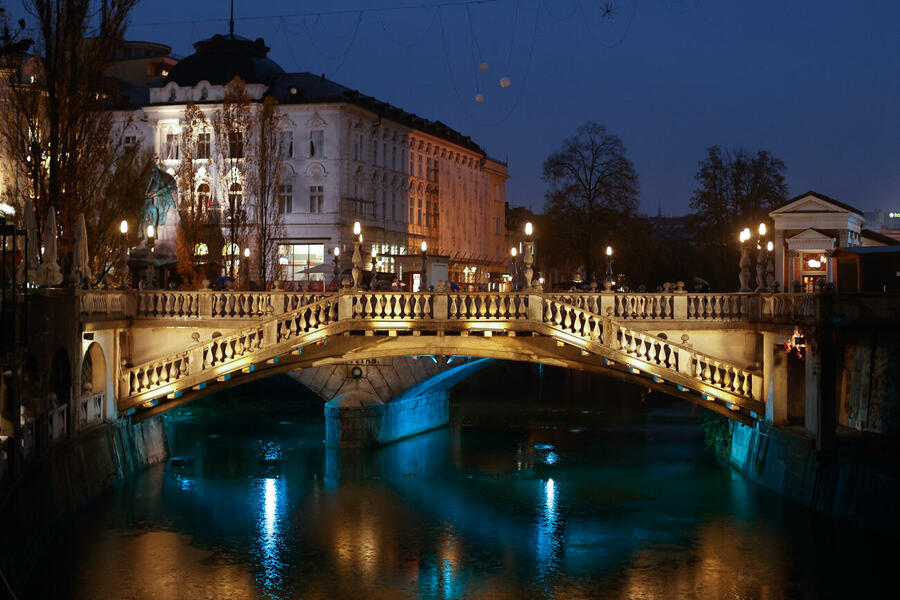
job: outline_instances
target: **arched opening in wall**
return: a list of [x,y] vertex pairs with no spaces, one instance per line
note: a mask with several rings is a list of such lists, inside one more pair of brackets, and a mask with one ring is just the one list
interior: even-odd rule
[[63,349],[59,349],[54,355],[51,364],[50,392],[55,395],[55,403],[51,401],[47,407],[51,409],[56,406],[69,404],[71,397],[72,387],[71,366],[67,352]]
[[83,358],[81,374],[81,396],[85,396],[97,393],[105,393],[106,387],[107,372],[105,355],[101,347],[98,343],[94,342],[89,347]]
[[79,423],[88,424],[98,422],[102,420],[105,408],[107,373],[106,357],[100,345],[94,341],[88,348],[82,360],[81,371],[81,387],[78,404],[76,408]]

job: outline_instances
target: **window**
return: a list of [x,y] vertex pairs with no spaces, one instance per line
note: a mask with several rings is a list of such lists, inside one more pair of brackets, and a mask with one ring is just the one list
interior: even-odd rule
[[373,139],[372,142],[372,162],[373,164],[377,164],[377,153],[378,147],[377,140]]
[[432,160],[429,156],[427,159],[426,167],[427,165],[426,178],[429,180],[433,179],[432,178]]
[[414,213],[415,215],[415,202],[414,198],[410,195],[408,206],[409,215],[408,224],[414,224],[415,222]]
[[243,136],[242,132],[230,132],[228,136],[229,150],[229,154],[228,158],[235,159],[243,158],[244,149],[243,144]]
[[197,148],[197,154],[196,158],[201,159],[210,159],[210,133],[198,133]]
[[411,176],[415,174],[415,169],[414,171],[415,163],[415,155],[412,153],[410,153],[409,168],[409,175]]
[[293,158],[293,131],[285,131],[280,133],[280,140],[281,150],[283,154],[284,158]]
[[137,145],[137,135],[125,135],[123,141],[125,147],[129,148],[133,147]]
[[284,279],[292,281],[324,281],[324,273],[304,273],[307,269],[323,264],[325,257],[325,249],[324,244],[287,244],[278,246],[279,263],[282,267],[282,275]]
[[495,216],[494,218],[495,228],[495,234],[501,234],[501,220],[499,216]]
[[383,142],[382,147],[382,164],[383,168],[387,169],[387,155],[388,157],[387,148],[387,144]]
[[325,157],[324,136],[324,130],[311,130],[310,134],[309,157]]
[[175,160],[179,159],[179,153],[178,134],[174,133],[167,133],[165,141],[165,159],[170,160]]
[[397,196],[396,192],[392,192],[392,203],[391,216],[391,220],[397,220],[399,214],[397,202]]
[[210,187],[207,183],[200,183],[197,188],[197,196],[198,202],[202,210],[209,208],[211,204]]
[[231,212],[236,213],[242,210],[242,187],[240,183],[234,183],[230,185],[228,194],[229,204],[229,219],[232,215]]
[[393,147],[392,145],[391,160],[391,168],[396,171],[397,153],[397,148],[395,144]]
[[309,191],[309,213],[319,213],[323,212],[324,198],[324,186],[317,185],[315,186],[310,186]]
[[293,212],[292,201],[292,185],[286,184],[288,185],[280,185],[278,191],[278,197],[279,213],[289,213]]
[[423,177],[423,158],[421,154],[420,153],[417,157],[417,174],[419,177]]
[[421,196],[417,201],[416,224],[421,226],[423,223],[422,215],[423,209],[423,202]]

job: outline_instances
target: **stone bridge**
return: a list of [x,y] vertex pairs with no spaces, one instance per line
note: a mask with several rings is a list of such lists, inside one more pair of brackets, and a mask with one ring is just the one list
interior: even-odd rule
[[[818,305],[814,294],[711,294],[667,293],[647,294],[585,293],[573,294],[476,292],[407,293],[352,291],[330,294],[277,292],[149,291],[81,292],[79,302],[85,349],[96,343],[110,359],[106,371],[107,415],[129,416],[135,423],[202,395],[273,374],[302,370],[299,379],[326,381],[326,376],[310,375],[308,369],[328,369],[334,384],[321,384],[324,399],[333,399],[375,380],[382,380],[385,361],[408,361],[410,357],[428,357],[405,384],[389,386],[394,394],[423,383],[424,379],[475,357],[526,361],[604,373],[695,402],[748,425],[763,419],[776,423],[788,419],[788,379],[784,360],[776,361],[775,354],[797,325],[816,323]],[[340,382],[355,376],[358,381],[348,387]]]

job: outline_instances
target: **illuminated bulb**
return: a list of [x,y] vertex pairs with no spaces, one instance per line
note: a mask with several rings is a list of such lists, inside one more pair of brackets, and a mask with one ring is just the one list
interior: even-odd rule
[[353,227],[353,234],[356,235],[360,235],[361,233],[361,225],[359,221],[355,221]]
[[499,83],[502,88],[506,88],[510,86],[511,82],[509,77],[502,77]]
[[526,222],[525,227],[525,232],[526,236],[531,236],[533,232],[533,226],[531,222]]
[[478,102],[480,103],[484,101],[484,95],[480,93],[477,93],[475,96],[476,102]]
[[480,69],[484,71],[486,71],[488,68],[488,63],[486,62],[482,62],[480,65]]
[[126,220],[122,220],[120,224],[120,232],[123,234],[127,234],[128,230],[128,224]]
[[767,251],[771,252],[772,251],[774,246],[772,241],[769,241],[767,244]]
[[510,251],[512,257],[515,258],[517,255],[517,249],[514,247],[512,247]]
[[149,238],[153,238],[155,233],[154,227],[152,224],[147,226],[147,237]]
[[421,250],[423,253],[427,251],[427,241],[423,240],[421,243]]
[[760,236],[765,236],[766,232],[766,227],[765,223],[760,223],[758,230]]
[[607,246],[605,251],[607,256],[611,256],[613,251],[612,250],[611,246]]
[[249,258],[250,254],[250,248],[248,247],[247,246],[244,250],[244,256],[245,258]]
[[333,254],[335,257],[339,257],[340,255],[340,248],[336,246],[333,250]]

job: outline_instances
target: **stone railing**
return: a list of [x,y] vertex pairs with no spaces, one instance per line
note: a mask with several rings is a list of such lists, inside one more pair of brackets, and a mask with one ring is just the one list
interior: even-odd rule
[[133,315],[131,299],[133,292],[124,291],[104,290],[102,291],[81,291],[77,292],[79,299],[79,310],[81,314],[89,319],[118,319],[127,318]]
[[816,320],[819,309],[819,297],[814,294],[804,294],[785,293],[761,296],[760,316],[762,320],[798,322],[806,322]]
[[[191,385],[220,377],[230,377],[229,373],[239,369],[253,370],[254,363],[276,356],[274,346],[281,353],[293,342],[333,324],[343,324],[342,332],[383,327],[393,331],[448,330],[468,329],[480,323],[507,323],[521,329],[531,323],[535,331],[546,331],[545,326],[560,333],[562,340],[610,356],[623,356],[637,362],[627,363],[663,377],[674,375],[687,385],[685,378],[704,384],[692,386],[711,393],[717,390],[737,398],[761,401],[760,379],[750,371],[658,336],[628,327],[625,319],[610,318],[550,296],[521,293],[444,293],[351,292],[328,295],[292,311],[259,319],[234,334],[192,346],[184,351],[127,369],[120,376],[120,397],[139,396],[153,400],[153,392],[168,386],[166,394],[179,389],[170,385],[190,376]],[[690,301],[722,319],[742,310],[731,306],[728,301],[709,296],[680,294],[674,297],[654,299],[650,304],[645,303],[646,296],[627,296],[617,305],[633,311],[640,304],[642,310],[667,311],[679,297],[683,299],[685,309]]]
[[691,320],[715,321],[734,320],[747,320],[749,316],[749,304],[753,297],[746,294],[710,294],[688,294],[686,298],[687,302],[687,308],[686,319]]
[[671,342],[665,338],[628,328],[619,321],[613,320],[555,300],[544,301],[543,322],[553,327],[574,335],[586,341],[601,344],[607,348],[647,363],[699,381],[707,385],[739,397],[761,401],[761,386],[754,384],[753,373],[747,370],[697,351],[684,345]]
[[320,297],[319,300],[284,314],[257,321],[254,325],[229,336],[222,336],[192,347],[185,351],[136,366],[125,371],[122,376],[122,395],[129,396],[145,393],[162,387],[188,376],[250,356],[265,346],[279,343],[337,321],[339,296]]
[[102,414],[104,395],[103,391],[93,394],[80,397],[78,401],[78,421],[80,426],[87,426],[100,423],[103,419],[103,412]]
[[506,320],[525,319],[528,315],[528,295],[524,293],[508,293],[490,292],[488,293],[453,293],[449,294],[447,306],[448,310],[446,318],[452,320],[475,321],[486,320]]
[[374,293],[352,294],[353,318],[392,320],[410,320],[433,319],[432,300],[432,294],[423,293],[372,292]]
[[242,291],[220,292],[206,290],[198,291],[179,291],[156,290],[137,292],[137,318],[144,319],[239,319],[259,318],[290,312],[322,298],[325,294],[275,291],[267,292],[246,292]]
[[68,406],[64,404],[51,409],[48,413],[50,439],[53,444],[66,438],[67,430],[67,412]]

